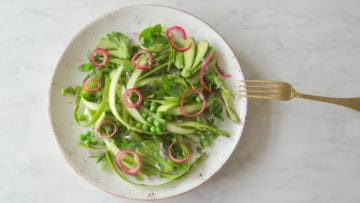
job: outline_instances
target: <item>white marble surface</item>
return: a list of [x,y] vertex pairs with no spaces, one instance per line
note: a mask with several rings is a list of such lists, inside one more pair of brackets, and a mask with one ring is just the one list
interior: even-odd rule
[[[96,17],[112,9],[131,4],[152,3],[167,5],[183,9],[204,19],[222,34],[235,50],[247,78],[254,79],[273,79],[289,81],[300,90],[310,93],[334,96],[360,96],[360,2],[356,0],[350,1],[309,0],[299,1],[213,1],[202,2],[198,1],[129,1],[109,0],[105,1],[65,0],[61,1],[33,0],[0,0],[0,71],[0,139],[0,152],[2,156],[0,163],[0,202],[129,202],[108,195],[85,182],[66,164],[56,144],[49,125],[47,113],[48,88],[54,66],[65,46],[78,30]],[[207,183],[190,193],[161,202],[346,202],[360,202],[360,113],[336,106],[299,100],[289,102],[274,102],[250,101],[248,119],[244,134],[236,151],[224,169]]]

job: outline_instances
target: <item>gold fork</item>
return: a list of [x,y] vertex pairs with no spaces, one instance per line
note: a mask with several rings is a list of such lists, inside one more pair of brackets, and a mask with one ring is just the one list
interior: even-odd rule
[[276,100],[286,100],[284,101],[290,100],[294,98],[300,98],[318,101],[330,103],[339,105],[347,107],[355,110],[360,112],[360,97],[354,98],[336,98],[317,96],[300,93],[295,90],[289,83],[279,81],[263,80],[245,80],[241,81],[240,88],[240,96],[251,98],[259,99]]

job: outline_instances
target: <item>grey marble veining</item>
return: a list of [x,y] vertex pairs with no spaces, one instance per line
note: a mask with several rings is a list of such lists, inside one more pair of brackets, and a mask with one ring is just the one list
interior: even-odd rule
[[[152,3],[173,6],[187,11],[205,20],[223,35],[235,51],[246,77],[250,79],[272,79],[288,81],[300,91],[322,95],[351,97],[360,95],[360,2],[356,0],[340,1],[331,0],[313,1],[242,1],[234,0],[224,1],[120,1],[115,0],[101,1],[90,1],[2,0],[0,4],[0,65],[1,69],[0,80],[0,151],[2,155],[0,167],[0,202],[128,202],[108,195],[85,182],[66,164],[56,144],[49,125],[47,111],[48,89],[54,67],[66,45],[79,29],[98,16],[112,9],[131,4]],[[275,102],[251,101],[249,105],[248,120],[238,148],[223,170],[208,182],[194,191],[178,197],[160,202],[360,202],[360,116],[357,112],[337,106],[301,100],[295,100],[290,102]]]

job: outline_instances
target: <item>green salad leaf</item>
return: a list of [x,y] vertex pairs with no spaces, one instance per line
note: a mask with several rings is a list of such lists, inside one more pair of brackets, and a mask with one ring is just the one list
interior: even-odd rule
[[161,25],[157,23],[157,25],[146,28],[139,34],[138,39],[139,44],[140,42],[141,47],[152,52],[161,52],[169,48],[169,46]]
[[97,45],[98,49],[99,48],[107,49],[110,56],[121,59],[129,59],[131,55],[131,50],[130,41],[126,36],[119,32],[111,32],[106,35],[100,39]]

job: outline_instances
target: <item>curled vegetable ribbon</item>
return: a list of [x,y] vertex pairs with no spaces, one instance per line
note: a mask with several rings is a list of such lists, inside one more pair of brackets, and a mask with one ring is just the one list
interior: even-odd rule
[[109,91],[110,83],[110,79],[111,78],[107,77],[105,79],[105,86],[103,90],[103,94],[101,102],[99,105],[99,107],[94,115],[90,120],[85,123],[81,123],[79,117],[80,117],[78,111],[80,106],[81,96],[81,90],[80,88],[78,89],[76,94],[75,105],[73,113],[74,119],[77,124],[84,127],[89,127],[95,123],[100,117],[105,110],[108,103]]
[[171,31],[175,30],[175,31],[179,32],[183,40],[187,40],[185,39],[187,38],[185,30],[182,27],[178,26],[174,26],[166,30],[166,37],[171,47],[175,49],[175,50],[180,52],[184,52],[191,48],[192,46],[192,41],[187,47],[181,48],[183,47],[178,47],[173,41],[171,37]]

